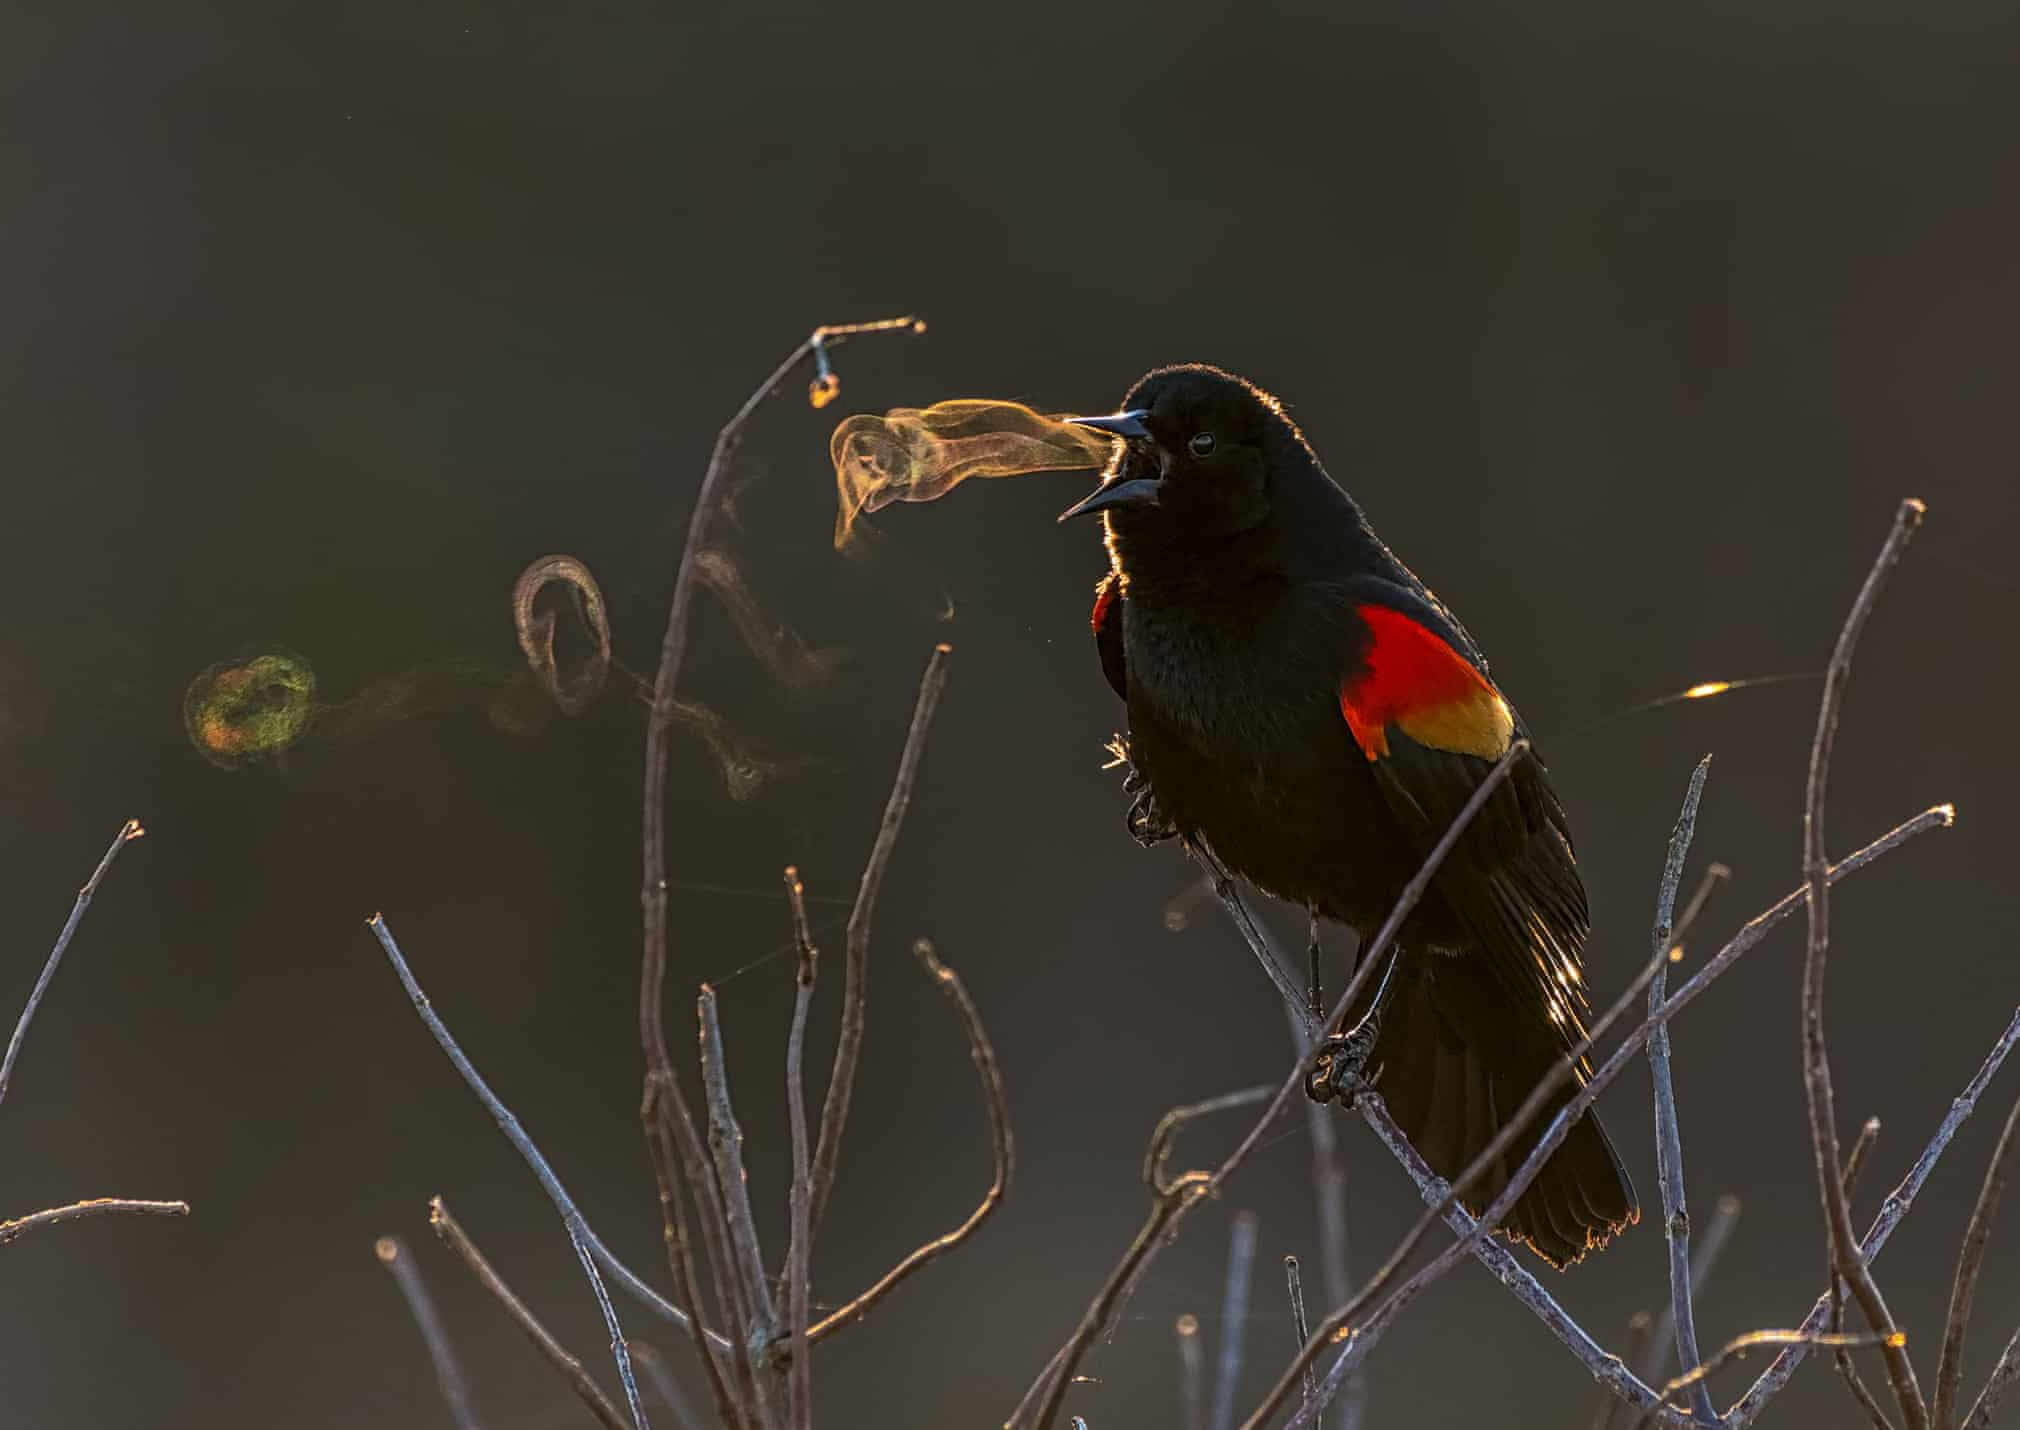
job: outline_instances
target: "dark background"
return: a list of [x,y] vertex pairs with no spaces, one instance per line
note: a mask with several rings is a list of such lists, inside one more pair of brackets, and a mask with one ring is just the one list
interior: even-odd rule
[[[1829,815],[1839,852],[1940,799],[1961,818],[1842,887],[1830,1006],[1842,1120],[1886,1119],[1860,1223],[2003,1027],[2016,996],[2012,343],[2020,322],[2020,16],[2009,3],[1212,6],[523,5],[10,7],[0,22],[0,411],[0,775],[5,1017],[24,999],[73,891],[123,817],[146,819],[63,966],[0,1114],[0,1211],[108,1194],[188,1197],[188,1222],[97,1220],[0,1250],[0,1375],[6,1423],[41,1427],[446,1425],[423,1350],[371,1243],[388,1231],[413,1239],[494,1426],[580,1424],[582,1413],[424,1229],[436,1191],[606,1382],[601,1328],[549,1205],[413,1018],[362,920],[385,909],[436,1003],[618,1249],[657,1269],[657,1212],[636,1126],[639,711],[617,687],[590,713],[526,739],[486,721],[487,684],[517,665],[506,594],[530,558],[567,550],[602,578],[625,663],[650,668],[686,515],[717,425],[812,324],[918,311],[932,330],[842,349],[843,400],[816,415],[790,386],[753,429],[727,546],[775,618],[853,658],[826,689],[789,700],[704,600],[684,687],[788,768],[736,803],[698,743],[676,749],[672,854],[675,888],[675,1029],[694,979],[719,979],[757,1193],[775,1246],[785,1201],[781,1059],[791,971],[777,868],[803,865],[832,955],[930,644],[954,642],[953,678],[877,921],[869,1045],[816,1289],[833,1303],[964,1212],[987,1179],[986,1128],[958,1028],[904,951],[926,933],[966,975],[1002,1052],[1019,1143],[1016,1188],[995,1222],[818,1358],[823,1424],[996,1425],[1066,1331],[1139,1221],[1142,1139],[1165,1106],[1281,1074],[1287,1046],[1276,998],[1217,919],[1168,934],[1160,910],[1191,878],[1179,854],[1131,845],[1099,745],[1120,717],[1084,635],[1095,535],[1051,524],[1084,475],[995,483],[880,514],[860,559],[833,554],[825,437],[839,414],[976,394],[1103,411],[1146,366],[1204,357],[1276,389],[1385,534],[1467,619],[1549,753],[1577,832],[1598,923],[1589,965],[1605,998],[1640,960],[1663,841],[1693,758],[1717,751],[1697,852],[1737,868],[1710,921],[1719,934],[1797,882],[1801,783],[1816,686],[1791,684],[1645,714],[1559,745],[1550,734],[1703,678],[1818,669],[1900,496],[1927,498],[1931,516],[1861,649]],[[1747,1212],[1699,1311],[1706,1341],[1800,1317],[1821,1285],[1822,1247],[1796,1051],[1799,935],[1791,925],[1678,1023],[1677,1071],[1694,1200],[1740,1192]],[[1171,1423],[1178,1312],[1216,1332],[1228,1212],[1253,1207],[1263,1228],[1245,1402],[1291,1351],[1277,1258],[1313,1249],[1307,1137],[1297,1119],[1159,1263],[1069,1403],[1099,1429]],[[1375,1359],[1370,1425],[1582,1424],[1590,1382],[1529,1315],[1469,1266],[1415,1305]],[[217,770],[184,740],[178,702],[202,666],[274,643],[311,659],[333,704],[389,678],[450,680],[455,698],[353,744],[303,743],[285,769]],[[1929,1376],[1954,1246],[2013,1083],[2011,1072],[1953,1148],[1879,1270]],[[1554,1287],[1603,1340],[1665,1294],[1655,1220]],[[1363,1270],[1415,1214],[1411,1189],[1364,1133],[1348,1128],[1353,1234]],[[2020,1311],[2010,1233],[1994,1248],[1969,1361],[1973,1389]],[[1646,1077],[1638,1067],[1603,1103],[1648,1205],[1655,1199]],[[1813,1361],[1768,1423],[1851,1417],[1831,1374]],[[828,978],[813,1062],[823,1068],[839,976]],[[628,1304],[630,1331],[679,1346]]]

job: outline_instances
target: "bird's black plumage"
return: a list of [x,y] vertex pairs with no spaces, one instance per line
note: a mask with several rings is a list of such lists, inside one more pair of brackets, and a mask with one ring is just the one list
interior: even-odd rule
[[[1265,891],[1357,930],[1364,944],[1509,739],[1527,732],[1491,683],[1479,648],[1451,613],[1377,537],[1354,501],[1332,480],[1275,398],[1216,368],[1194,365],[1157,370],[1138,382],[1108,426],[1123,442],[1087,508],[1102,510],[1112,567],[1098,590],[1093,626],[1104,675],[1128,705],[1128,752],[1166,821]],[[1465,1167],[1583,1030],[1588,1008],[1580,957],[1590,922],[1564,813],[1539,758],[1524,758],[1466,832],[1408,921],[1366,1072],[1428,1163],[1447,1178]],[[1586,1116],[1513,1209],[1502,1229],[1561,1267],[1639,1217],[1632,1190],[1595,1116]],[[1499,1169],[1465,1199],[1477,1210],[1493,1197],[1526,1150],[1519,1141]]]

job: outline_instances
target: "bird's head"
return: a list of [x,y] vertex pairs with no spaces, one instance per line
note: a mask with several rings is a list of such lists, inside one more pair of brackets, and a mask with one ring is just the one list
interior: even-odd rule
[[1201,363],[1154,370],[1138,381],[1113,415],[1072,419],[1074,424],[1108,433],[1119,440],[1098,489],[1062,514],[1060,520],[1106,512],[1111,530],[1180,533],[1211,539],[1247,531],[1265,522],[1271,513],[1273,456],[1285,441],[1304,446],[1276,399],[1239,377]]

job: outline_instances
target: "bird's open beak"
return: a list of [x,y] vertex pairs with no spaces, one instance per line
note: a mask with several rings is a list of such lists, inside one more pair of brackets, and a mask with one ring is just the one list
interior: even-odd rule
[[[1059,522],[1103,510],[1126,506],[1149,507],[1158,505],[1160,480],[1154,476],[1107,481],[1085,498],[1060,514]],[[1100,416],[1068,419],[1069,424],[1097,430],[1125,440],[1147,439],[1151,434],[1143,422],[1148,410],[1139,409]]]
[[1148,414],[1148,409],[1138,409],[1101,416],[1073,418],[1067,419],[1067,424],[1085,427],[1126,439],[1136,439],[1147,438],[1150,434],[1143,421]]

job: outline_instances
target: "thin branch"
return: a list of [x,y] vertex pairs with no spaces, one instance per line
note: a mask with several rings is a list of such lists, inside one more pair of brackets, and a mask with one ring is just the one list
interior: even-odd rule
[[756,1359],[762,1349],[752,1329],[752,1313],[736,1270],[728,1217],[712,1166],[678,1082],[648,1072],[646,1103],[657,1123],[648,1130],[648,1142],[661,1144],[654,1154],[657,1176],[662,1164],[669,1177],[677,1166],[696,1209],[718,1309],[722,1311],[731,1345],[724,1357],[737,1388],[735,1397],[754,1423],[767,1419],[758,1393]]
[[1850,1201],[1882,1127],[1881,1120],[1876,1116],[1866,1119],[1846,1158],[1842,1179],[1846,1198]]
[[[1646,1046],[1653,1084],[1658,1178],[1668,1251],[1672,1322],[1679,1366],[1687,1376],[1701,1364],[1695,1322],[1690,1259],[1690,1221],[1684,1180],[1680,1129],[1672,1074],[1670,1035],[1666,1026],[1657,1029]],[[1676,897],[1694,833],[1699,805],[1712,757],[1707,754],[1694,769],[1668,848],[1659,889],[1652,941],[1656,954],[1665,956],[1671,944]],[[1689,1381],[1693,1418],[1703,1425],[1714,1425],[1718,1417],[1707,1386],[1700,1379]],[[1651,1015],[1660,1007],[1667,993],[1667,957],[1661,959],[1648,988],[1648,1008]]]
[[652,1345],[633,1339],[628,1345],[636,1365],[642,1370],[662,1404],[666,1406],[681,1430],[704,1430],[703,1423],[674,1377],[665,1357]]
[[954,1229],[915,1248],[859,1296],[830,1314],[808,1332],[809,1341],[819,1342],[846,1326],[861,1321],[877,1303],[917,1270],[960,1246],[991,1216],[1007,1194],[1014,1165],[1014,1147],[1005,1087],[996,1057],[976,1007],[957,974],[939,960],[930,941],[917,939],[912,950],[927,974],[933,978],[957,1012],[969,1042],[970,1053],[988,1103],[993,1165],[992,1181],[974,1210]]
[[430,1202],[430,1223],[439,1239],[460,1258],[482,1286],[504,1310],[549,1363],[567,1380],[575,1393],[608,1430],[631,1430],[630,1423],[590,1376],[579,1359],[563,1347],[495,1271],[488,1260],[457,1223],[439,1196]]
[[127,843],[144,836],[146,830],[137,819],[129,819],[123,824],[93,872],[77,894],[72,910],[61,930],[13,1030],[0,1066],[0,1101],[4,1099],[29,1026],[78,927],[100,884]]
[[[1862,1261],[1873,1261],[1911,1207],[1943,1153],[2014,1046],[2020,1042],[2020,1008],[2013,1017],[1965,1089],[1951,1103],[1938,1128],[1904,1178],[1884,1200],[1858,1250]],[[1789,1379],[1807,1354],[1808,1346],[1795,1343],[1785,1348],[1725,1416],[1730,1430],[1745,1430]],[[1824,1328],[1830,1313],[1831,1297],[1828,1289],[1815,1303],[1800,1329],[1813,1332]],[[1843,870],[1853,856],[1848,856],[1833,873]]]
[[[1332,1106],[1308,1100],[1306,1111],[1312,1146],[1312,1174],[1325,1305],[1340,1305],[1350,1295],[1346,1173]],[[1335,1430],[1359,1430],[1366,1407],[1368,1388],[1366,1373],[1358,1371],[1347,1382],[1340,1396]],[[1304,1045],[1302,1021],[1287,1007],[1294,1049],[1301,1052]],[[1307,1333],[1301,1329],[1299,1339],[1301,1345]]]
[[803,1073],[805,1032],[817,975],[818,951],[813,943],[807,919],[803,886],[796,868],[788,867],[784,874],[792,920],[796,954],[795,998],[787,1043],[785,1074],[792,1153],[792,1177],[789,1194],[789,1246],[786,1260],[784,1297],[791,1342],[789,1421],[794,1430],[811,1430],[811,1384],[809,1328],[811,1317],[810,1258],[810,1156]]
[[[1301,1347],[1309,1332],[1309,1325],[1303,1292],[1298,1257],[1287,1254],[1284,1258],[1288,1293],[1291,1306],[1296,1344]],[[1314,1375],[1308,1366],[1304,1378],[1304,1402],[1309,1405],[1315,1386]]]
[[16,1218],[0,1222],[0,1245],[10,1243],[31,1230],[89,1216],[123,1213],[146,1215],[188,1216],[191,1209],[189,1203],[179,1200],[148,1200],[121,1198],[96,1198],[38,1211]]
[[[1785,1346],[1799,1344],[1808,1347],[1825,1346],[1845,1349],[1883,1347],[1889,1338],[1867,1334],[1837,1334],[1812,1332],[1801,1330],[1759,1330],[1735,1337],[1706,1362],[1666,1383],[1658,1393],[1666,1403],[1679,1391],[1699,1383],[1733,1360],[1742,1359],[1752,1350],[1767,1345]],[[1904,1346],[1906,1337],[1897,1331],[1891,1339]]]
[[2011,1174],[2016,1148],[2016,1127],[2020,1127],[2020,1099],[2016,1099],[1989,1161],[1978,1198],[1960,1246],[1938,1372],[1933,1412],[1938,1430],[1948,1430],[1955,1422],[1962,1371],[1962,1353],[1976,1287],[2006,1182]]
[[1205,1430],[1204,1357],[1199,1335],[1199,1324],[1196,1317],[1190,1314],[1182,1314],[1176,1320],[1175,1329],[1180,1361],[1180,1375],[1179,1382],[1183,1430]]
[[1154,1129],[1146,1149],[1143,1174],[1154,1195],[1153,1204],[1141,1228],[1066,1341],[1029,1388],[1008,1421],[1009,1426],[1048,1427],[1081,1358],[1135,1284],[1176,1220],[1207,1194],[1211,1178],[1205,1171],[1191,1171],[1172,1179],[1164,1171],[1172,1140],[1183,1126],[1197,1118],[1262,1102],[1272,1089],[1260,1086],[1168,1110]]
[[[1646,1369],[1651,1360],[1659,1366],[1663,1343],[1655,1334],[1656,1318],[1644,1308],[1634,1312],[1630,1317],[1620,1359],[1624,1365],[1636,1367],[1638,1376],[1645,1381],[1658,1372]],[[1602,1383],[1589,1430],[1611,1430],[1624,1404],[1610,1387]],[[1639,1430],[1650,1422],[1645,1418],[1634,1422],[1634,1430]],[[1644,1356],[1654,1342],[1654,1353],[1644,1360]]]
[[1230,1430],[1244,1353],[1253,1262],[1258,1232],[1257,1217],[1251,1212],[1240,1212],[1232,1219],[1229,1255],[1224,1292],[1219,1353],[1208,1430]]
[[701,1069],[706,1096],[708,1143],[716,1180],[727,1214],[736,1269],[751,1315],[750,1334],[767,1343],[776,1333],[777,1323],[760,1248],[742,1153],[743,1136],[735,1114],[730,1091],[715,989],[704,982],[698,991],[697,1008]]
[[[1851,1397],[1874,1430],[1894,1430],[1892,1419],[1865,1383],[1848,1349],[1838,1348],[1833,1351],[1833,1365]],[[1848,1204],[1855,1185],[1877,1137],[1880,1125],[1878,1118],[1868,1117],[1845,1161],[1841,1178]],[[1830,1258],[1827,1249],[1825,1271],[1831,1306],[1826,1330],[1835,1336],[1844,1332],[1843,1311],[1844,1282]]]
[[946,681],[946,669],[951,646],[937,645],[925,670],[895,778],[847,925],[843,1002],[838,1040],[824,1103],[811,1174],[810,1238],[817,1236],[834,1180],[863,1037],[868,949],[876,900],[907,809],[925,738]]
[[1828,665],[1811,755],[1805,800],[1803,854],[1808,930],[1802,997],[1801,1048],[1814,1154],[1832,1262],[1844,1278],[1874,1331],[1882,1335],[1889,1380],[1909,1430],[1928,1430],[1929,1408],[1918,1385],[1911,1360],[1895,1337],[1895,1323],[1872,1274],[1860,1256],[1840,1173],[1843,1165],[1835,1123],[1835,1106],[1823,1012],[1823,995],[1829,945],[1828,859],[1823,830],[1829,767],[1854,648],[1886,580],[1921,521],[1925,509],[1921,501],[1903,501],[1888,537],[1849,612]]
[[2020,1329],[2015,1330],[1962,1425],[1960,1430],[1986,1430],[2004,1395],[2020,1377]]
[[[733,1386],[739,1367],[746,1367],[742,1351],[722,1337],[702,1329],[703,1305],[679,1189],[684,1174],[676,1165],[675,1137],[670,1129],[672,1118],[665,1110],[664,1082],[649,1073],[640,1113],[661,1205],[663,1237],[673,1278],[696,1312],[685,1324],[710,1387],[720,1420],[730,1430],[740,1430],[745,1422],[737,1390]],[[726,1300],[718,1303],[727,1318],[732,1315]]]
[[374,1249],[378,1260],[392,1275],[431,1357],[443,1397],[459,1430],[480,1430],[481,1422],[476,1413],[462,1369],[436,1307],[404,1240],[390,1236],[377,1239]]
[[[1712,1219],[1701,1236],[1694,1238],[1689,1270],[1693,1295],[1701,1293],[1737,1222],[1742,1205],[1738,1197],[1729,1194],[1719,1197]],[[1666,1307],[1653,1320],[1653,1337],[1642,1360],[1632,1355],[1624,1357],[1646,1383],[1655,1384],[1665,1375],[1674,1342],[1671,1336],[1673,1307]]]
[[[1467,1251],[1483,1260],[1479,1248],[1487,1244],[1487,1232],[1500,1221],[1574,1123],[1660,1025],[1665,1024],[1761,940],[1773,926],[1803,905],[1804,892],[1798,889],[1743,925],[1712,958],[1619,1046],[1559,1112],[1494,1203],[1477,1223],[1467,1218],[1468,1232],[1369,1313],[1370,1325],[1384,1319],[1403,1300],[1442,1275]],[[1827,875],[1833,881],[1888,852],[1916,833],[1950,824],[1954,815],[1948,806],[1938,806],[1922,812],[1838,863]],[[1593,1349],[1590,1357],[1569,1336],[1562,1336],[1596,1376],[1620,1387],[1622,1395],[1644,1411],[1654,1403],[1653,1393],[1613,1357],[1601,1353],[1580,1328],[1576,1338]],[[1352,1342],[1322,1380],[1320,1400],[1328,1398],[1373,1343],[1366,1326],[1355,1329]],[[1428,1179],[1440,1190],[1434,1204],[1444,1205],[1451,1191],[1441,1179]],[[1540,1301],[1524,1296],[1525,1303],[1551,1321]],[[1458,1225],[1449,1206],[1444,1215],[1448,1224]],[[1553,1077],[1571,1064],[1561,1061]],[[1391,1150],[1408,1144],[1398,1137]],[[1785,1355],[1804,1349],[1791,1345]]]
[[647,1430],[647,1423],[620,1327],[587,1244],[589,1236],[584,1218],[552,1169],[518,1121],[493,1092],[463,1052],[417,982],[382,914],[374,914],[368,923],[390,961],[413,1006],[454,1067],[534,1173],[558,1211],[596,1297],[611,1338],[611,1347],[637,1430]]

